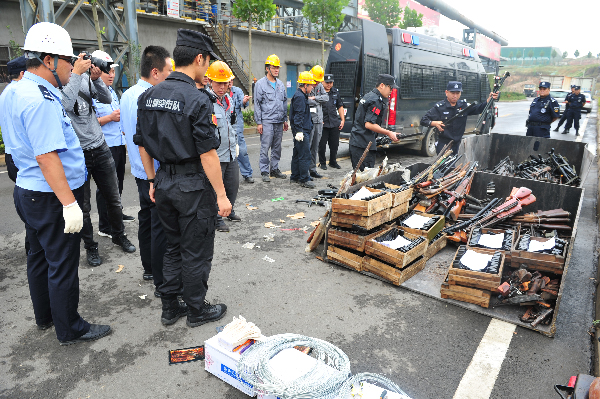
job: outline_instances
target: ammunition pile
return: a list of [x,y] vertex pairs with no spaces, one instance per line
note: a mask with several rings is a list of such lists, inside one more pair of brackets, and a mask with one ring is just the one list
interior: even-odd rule
[[[503,240],[501,249],[505,251],[510,251],[512,247],[512,243],[513,231],[511,230],[507,230],[501,233],[487,232],[484,234],[494,235],[499,234],[503,234]],[[473,228],[471,234],[471,238],[468,244],[471,247],[489,248],[478,243],[483,233],[481,228],[477,227],[478,228]]]
[[[483,267],[480,272],[494,274],[498,274],[501,262],[502,254],[500,251],[496,251],[492,256],[491,260],[487,264],[484,268]],[[461,245],[458,250],[452,264],[452,267],[465,270],[470,270],[472,269],[465,265],[461,262],[461,258],[464,256],[468,249],[467,246]]]

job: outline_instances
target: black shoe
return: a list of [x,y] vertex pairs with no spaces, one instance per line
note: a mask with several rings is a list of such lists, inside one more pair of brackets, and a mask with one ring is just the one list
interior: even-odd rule
[[73,340],[65,341],[59,341],[60,345],[66,346],[81,342],[86,342],[96,340],[104,337],[111,333],[111,327],[108,325],[103,325],[91,324],[88,332],[82,336]]
[[116,245],[120,246],[123,250],[123,251],[128,253],[132,253],[136,251],[136,247],[132,244],[126,236],[127,235],[123,234],[119,237],[114,237],[112,238],[112,242]]
[[158,288],[155,288],[154,295],[155,297],[160,298],[162,297],[162,295],[158,290]]
[[561,133],[563,134],[567,134],[570,132],[567,130],[565,130]]
[[559,127],[556,128],[552,130],[555,132],[558,132],[559,131]]
[[254,180],[252,176],[245,176],[244,178],[244,182],[249,184],[254,183]]
[[303,187],[307,188],[311,188],[311,189],[316,187],[315,183],[314,183],[311,181],[307,181],[305,182],[299,182],[300,186]]
[[282,173],[279,169],[275,169],[270,172],[270,176],[273,177],[281,179],[287,179],[287,176]]
[[342,168],[339,164],[335,163],[331,163],[330,161],[329,166],[330,166],[337,169],[341,169]]
[[46,330],[50,328],[54,325],[53,321],[50,321],[50,322],[43,324],[37,324],[37,329],[40,330]]
[[131,222],[135,221],[135,217],[123,214],[123,222]]
[[237,215],[235,213],[231,213],[228,217],[227,215],[227,219],[233,222],[241,222],[241,218]]
[[319,167],[323,170],[327,170],[327,165],[323,162],[322,161],[319,165]]
[[270,182],[270,180],[269,173],[265,172],[263,172],[262,174],[261,172],[262,181],[266,183]]
[[102,259],[99,255],[97,245],[86,250],[87,254],[87,261],[88,265],[93,267],[102,265]]
[[298,183],[300,182],[296,179],[291,179],[290,177],[290,183]]
[[228,232],[230,231],[229,227],[225,224],[223,220],[219,220],[217,225],[216,230],[222,232]]
[[323,176],[319,174],[319,173],[315,171],[311,171],[310,174],[311,177],[320,179],[320,178],[324,177]]
[[576,134],[574,135],[579,136],[579,133],[576,129]]
[[200,312],[195,312],[190,309],[187,315],[187,326],[192,327],[196,327],[210,322],[219,320],[224,317],[227,309],[227,306],[223,304],[210,305],[206,300]]
[[151,273],[143,273],[143,280],[144,280],[148,281],[153,280],[153,274]]
[[178,301],[178,299],[171,295],[171,298],[161,298],[162,304],[162,308],[161,321],[163,325],[171,325],[175,323],[179,318],[187,314],[188,310],[187,305],[183,302]]

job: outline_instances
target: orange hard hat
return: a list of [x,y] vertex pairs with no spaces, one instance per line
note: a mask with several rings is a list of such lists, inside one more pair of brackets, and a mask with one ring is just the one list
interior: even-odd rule
[[265,62],[265,65],[270,65],[278,67],[280,67],[280,60],[278,56],[274,54],[268,56]]
[[311,72],[313,76],[315,81],[320,82],[324,80],[324,72],[323,68],[319,65],[315,65],[310,71]]
[[218,82],[228,82],[235,78],[229,66],[225,62],[221,61],[216,61],[210,65],[207,71],[206,76],[213,81]]

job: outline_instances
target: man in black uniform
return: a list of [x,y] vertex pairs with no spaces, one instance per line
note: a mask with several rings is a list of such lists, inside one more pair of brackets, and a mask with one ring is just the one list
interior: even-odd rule
[[567,121],[565,126],[565,130],[561,133],[566,135],[569,131],[573,123],[573,121],[577,137],[579,134],[579,121],[581,117],[581,112],[582,108],[586,103],[587,101],[585,97],[580,91],[580,86],[574,85],[574,93],[570,97],[568,101],[569,110],[567,116]]
[[546,138],[550,138],[550,133],[551,123],[558,119],[560,107],[557,101],[550,96],[550,82],[540,82],[539,87],[539,97],[536,97],[530,105],[529,116],[526,122],[527,130],[526,136],[530,136]]
[[329,94],[329,99],[326,103],[322,104],[323,118],[323,131],[319,145],[319,160],[321,169],[327,170],[325,152],[328,143],[329,145],[330,154],[329,161],[329,165],[334,168],[341,169],[336,160],[339,143],[340,132],[344,125],[345,119],[343,104],[337,88],[333,87],[334,83],[334,78],[332,74],[325,74],[323,84],[324,89]]
[[566,105],[565,106],[565,110],[562,115],[557,126],[553,131],[558,132],[560,127],[566,120],[568,115],[569,103],[571,95],[573,94],[575,90],[574,89],[575,85],[571,85],[571,93],[568,93],[565,98]]
[[371,148],[360,167],[361,172],[366,167],[372,168],[375,164],[376,154],[377,149],[376,144],[376,140],[377,134],[387,135],[394,142],[399,141],[397,134],[389,130],[382,128],[381,124],[387,108],[387,100],[392,90],[398,87],[393,76],[386,74],[381,74],[378,76],[376,88],[362,97],[356,110],[349,145],[352,167],[355,168],[366,148]]
[[[214,96],[210,96],[206,90],[196,88],[196,83],[201,83],[212,58],[218,59],[212,49],[213,44],[210,38],[196,31],[179,29],[173,56],[176,67],[164,82],[150,88],[138,98],[138,120],[134,142],[138,145],[150,186],[149,197],[155,202],[167,241],[163,267],[163,283],[159,288],[162,304],[161,322],[166,325],[173,324],[187,312],[187,326],[194,327],[222,318],[227,310],[224,304],[210,305],[205,299],[213,254],[217,213],[225,218],[230,214],[232,207],[226,195],[221,175],[221,167],[216,151],[221,142],[215,133],[216,118],[213,112]],[[177,297],[181,281],[183,285],[183,298],[188,307],[178,302]],[[160,161],[160,166],[155,174],[153,159]]]
[[[444,122],[454,116],[469,105],[466,100],[460,100],[462,92],[462,82],[456,81],[449,81],[445,92],[446,99],[438,102],[421,118],[420,125],[438,129],[440,133],[436,146],[436,152],[439,153],[445,145],[454,140],[452,148],[453,153],[457,155],[460,143],[465,131],[468,115],[478,115],[485,109],[487,102],[483,102],[472,109],[466,114],[452,121],[450,125],[445,126]],[[491,98],[498,99],[498,93],[490,93],[487,101]]]

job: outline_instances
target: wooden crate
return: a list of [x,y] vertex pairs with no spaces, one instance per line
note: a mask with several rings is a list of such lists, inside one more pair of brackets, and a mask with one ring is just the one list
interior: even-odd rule
[[393,206],[390,210],[390,221],[395,219],[402,215],[403,215],[408,212],[409,205],[409,201],[400,204],[396,206]]
[[[392,196],[390,192],[369,201],[344,199],[340,198],[332,198],[332,210],[333,214],[346,214],[362,216],[370,216],[382,211],[391,207],[392,201]],[[382,191],[367,187],[365,188],[375,194]]]
[[332,213],[332,224],[335,226],[339,226],[348,228],[352,228],[353,224],[364,228],[370,230],[383,224],[389,222],[390,209],[388,208],[370,216],[363,216],[351,214],[337,213]]
[[440,219],[428,230],[415,229],[411,228],[401,225],[398,227],[409,233],[426,237],[428,243],[432,239],[444,228],[445,220],[444,216],[430,214],[419,212],[415,212],[415,214],[426,217],[440,216]]
[[[374,239],[388,232],[387,231],[379,234],[367,242],[365,246],[365,252],[372,257],[392,265],[398,268],[403,268],[416,259],[424,254],[428,243],[426,240],[419,244],[417,246],[405,253],[390,248],[377,242]],[[417,236],[398,230],[407,239],[413,240],[419,236]]]
[[448,299],[453,299],[459,301],[472,303],[488,309],[492,295],[490,291],[450,284],[443,282],[441,288],[441,298]]
[[357,271],[362,271],[363,254],[351,252],[331,245],[329,245],[327,251],[327,257]]
[[[520,250],[517,250],[517,245],[521,238],[520,234],[518,234],[512,250],[511,263],[514,267],[518,267],[524,263],[529,270],[536,270],[548,272],[556,274],[563,274],[563,271],[565,263],[566,253],[571,242],[566,246],[562,256],[543,253],[532,252]],[[549,239],[538,237],[531,237],[531,240],[540,241],[546,241]]]
[[[507,251],[500,249],[497,250],[500,251],[505,255],[505,259],[507,263],[507,266],[510,265],[512,254],[512,249],[514,248],[516,235],[515,231],[513,231],[512,241],[512,245],[511,250]],[[501,229],[494,229],[482,227],[481,230],[482,234],[489,233],[503,233],[507,230]],[[471,247],[467,244],[467,248],[476,248],[487,252],[493,254],[496,250],[489,248]],[[467,242],[470,243],[473,230],[471,228],[468,238]]]
[[428,242],[428,246],[425,253],[425,259],[428,260],[432,257],[447,245],[447,238],[446,234],[444,234],[434,242],[430,244]]
[[369,272],[398,286],[415,275],[425,267],[426,259],[422,256],[421,256],[405,267],[401,269],[365,255],[363,259],[362,268],[363,272]]
[[379,230],[367,235],[361,235],[347,231],[337,229],[334,227],[330,228],[328,232],[328,243],[338,246],[341,246],[355,250],[359,252],[364,252],[365,248],[365,243],[383,231],[389,230],[392,227],[384,225]]
[[[396,207],[404,203],[409,201],[412,197],[413,193],[413,186],[407,189],[397,193],[391,193],[392,197],[392,202],[391,206]],[[401,187],[399,186],[387,183],[384,183],[386,187],[392,189],[397,189]]]
[[[501,285],[501,280],[505,259],[504,254],[502,254],[501,259],[500,266],[497,274],[494,274],[477,271],[461,269],[452,267],[452,265],[456,259],[461,246],[454,255],[453,262],[450,266],[448,273],[448,282],[452,284],[492,291],[496,291],[497,287]],[[483,250],[479,248],[467,248],[469,250],[480,253],[490,254],[489,251]]]

